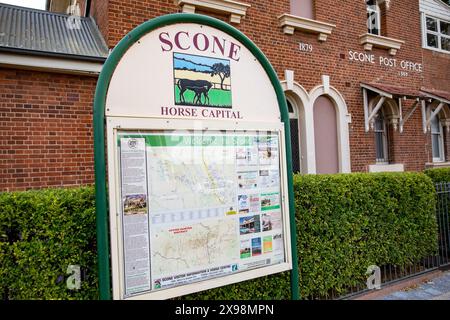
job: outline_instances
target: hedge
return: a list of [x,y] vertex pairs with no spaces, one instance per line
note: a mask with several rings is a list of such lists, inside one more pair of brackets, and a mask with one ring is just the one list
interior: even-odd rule
[[432,179],[434,183],[449,182],[450,182],[450,168],[435,168],[431,169],[427,169],[424,171],[426,175],[427,175]]
[[[351,174],[294,176],[299,264],[300,289],[302,298],[326,297],[331,289],[342,293],[348,286],[365,283],[367,266],[374,264],[381,266],[387,264],[405,265],[435,252],[437,247],[437,227],[434,208],[435,196],[432,180],[423,174],[413,173],[393,174]],[[0,194],[0,291],[6,299],[97,299],[97,289],[95,239],[95,221],[93,188],[78,188],[74,189],[33,191]],[[290,272],[278,274],[185,296],[181,299],[290,299]],[[89,271],[80,291],[67,291],[65,280],[61,280],[69,264],[78,264]]]
[[423,174],[415,173],[400,173],[317,175],[295,176],[294,183],[295,190],[300,283],[301,295],[305,297],[326,297],[332,288],[338,293],[345,293],[345,287],[365,284],[367,277],[365,273],[369,265],[393,265],[404,266],[436,252],[438,235],[435,211],[435,191],[431,180]]
[[[7,299],[97,299],[97,288],[95,206],[94,188],[88,187],[71,189],[55,189],[36,191],[5,193],[0,194],[0,294]],[[82,284],[81,290],[71,291],[66,288],[67,269],[70,264],[81,266],[86,276]]]

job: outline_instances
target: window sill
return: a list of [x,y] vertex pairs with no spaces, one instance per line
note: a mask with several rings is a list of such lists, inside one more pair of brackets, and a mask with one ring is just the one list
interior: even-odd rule
[[364,45],[364,49],[370,51],[375,47],[384,49],[388,49],[390,55],[394,56],[400,48],[404,41],[377,35],[366,33],[359,36],[360,44]]
[[228,14],[230,15],[230,22],[233,23],[240,24],[241,18],[245,16],[246,12],[250,5],[230,0],[174,0],[177,5],[182,7],[182,13],[195,13],[196,8],[202,9],[206,11],[216,12]]
[[440,53],[446,54],[449,55],[450,53],[450,51],[448,51],[437,48],[425,46],[421,47],[424,49],[425,49]]
[[322,42],[326,41],[327,37],[331,34],[336,25],[323,22],[302,17],[291,15],[286,13],[278,17],[280,25],[283,29],[283,33],[293,35],[295,30],[299,30],[304,31],[309,33],[318,34],[318,40]]
[[404,170],[404,165],[402,164],[376,164],[372,165],[369,165],[368,167],[368,171],[372,173],[375,172],[403,172]]
[[426,163],[425,166],[426,169],[431,168],[437,168],[450,167],[450,162],[433,162],[429,163]]

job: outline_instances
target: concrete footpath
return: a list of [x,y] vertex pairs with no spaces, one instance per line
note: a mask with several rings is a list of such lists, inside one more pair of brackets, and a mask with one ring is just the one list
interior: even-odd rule
[[383,296],[379,296],[372,298],[375,300],[450,300],[450,271],[446,271],[434,278],[405,288],[401,290],[395,291]]

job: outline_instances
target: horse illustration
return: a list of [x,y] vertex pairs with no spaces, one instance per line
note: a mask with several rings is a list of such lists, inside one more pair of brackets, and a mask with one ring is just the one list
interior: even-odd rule
[[195,93],[193,101],[193,105],[197,102],[201,105],[201,96],[203,95],[205,98],[205,104],[207,100],[209,105],[209,98],[208,93],[212,86],[212,83],[206,80],[198,80],[182,79],[178,79],[177,85],[180,91],[179,94],[181,103],[186,103],[185,99],[184,94],[186,90],[190,90]]
[[[193,89],[195,93],[194,99],[193,102],[195,104],[205,104],[209,105],[210,103],[209,97],[208,94],[210,88],[209,88],[205,86],[203,87],[197,87]],[[206,103],[202,103],[201,98],[203,94],[204,98],[204,102]]]

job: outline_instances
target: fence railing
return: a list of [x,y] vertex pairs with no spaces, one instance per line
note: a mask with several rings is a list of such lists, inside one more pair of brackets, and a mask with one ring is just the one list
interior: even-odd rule
[[[432,271],[441,268],[450,266],[450,182],[445,183],[439,183],[435,185],[437,198],[436,209],[436,215],[438,226],[438,251],[436,255],[425,257],[419,261],[405,266],[388,265],[380,266],[381,276],[381,287]],[[307,297],[311,299],[345,299],[369,292],[366,282],[363,282],[356,286],[352,286],[347,288],[345,293],[338,294],[335,290],[331,290],[327,296],[315,297]]]

